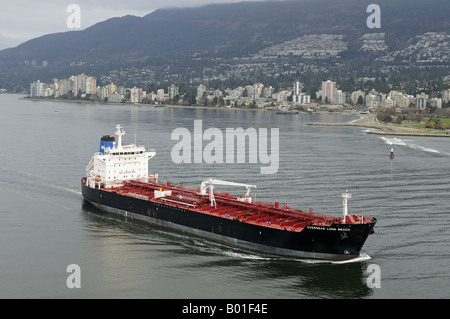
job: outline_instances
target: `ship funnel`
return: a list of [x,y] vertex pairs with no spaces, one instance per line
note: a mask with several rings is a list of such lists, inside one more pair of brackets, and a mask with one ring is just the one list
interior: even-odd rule
[[107,148],[112,149],[114,148],[115,141],[115,138],[108,135],[101,137],[100,146],[100,151],[99,149],[100,154],[104,155]]

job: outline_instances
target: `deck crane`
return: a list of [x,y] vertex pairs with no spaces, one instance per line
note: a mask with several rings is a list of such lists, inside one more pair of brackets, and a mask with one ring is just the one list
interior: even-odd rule
[[[251,203],[250,191],[252,187],[256,189],[256,185],[252,185],[248,184],[232,182],[220,180],[212,179],[211,178],[206,180],[202,181],[200,188],[200,195],[208,195],[207,190],[208,188],[210,189],[209,194],[210,199],[211,203],[211,206],[215,206],[216,202],[215,201],[214,195],[213,193],[214,185],[238,186],[242,186],[247,188],[247,193],[246,193],[244,198],[240,199],[240,198],[237,199],[246,202]],[[211,185],[207,186],[207,184]]]

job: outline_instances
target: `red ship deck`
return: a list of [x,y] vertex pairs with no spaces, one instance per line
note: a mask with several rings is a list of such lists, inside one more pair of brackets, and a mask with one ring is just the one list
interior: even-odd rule
[[[291,209],[285,205],[279,207],[278,203],[273,204],[260,202],[249,203],[241,201],[235,196],[231,196],[227,193],[214,193],[216,204],[212,206],[208,195],[199,195],[199,190],[186,188],[179,186],[174,186],[169,183],[165,184],[154,182],[143,183],[139,182],[127,182],[122,186],[103,190],[141,199],[164,204],[169,206],[186,208],[193,211],[256,225],[296,232],[302,231],[307,225],[322,226],[330,226],[333,224],[343,224],[342,217],[335,217],[314,213],[311,208],[308,212],[300,210],[295,210]],[[360,224],[373,222],[372,219],[363,216],[353,215],[348,215],[344,224]],[[155,197],[155,191],[171,191],[171,196]]]

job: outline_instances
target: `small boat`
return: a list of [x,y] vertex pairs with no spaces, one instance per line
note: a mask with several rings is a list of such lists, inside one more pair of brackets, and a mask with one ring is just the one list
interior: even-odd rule
[[391,160],[394,159],[394,152],[393,148],[391,148],[390,157]]

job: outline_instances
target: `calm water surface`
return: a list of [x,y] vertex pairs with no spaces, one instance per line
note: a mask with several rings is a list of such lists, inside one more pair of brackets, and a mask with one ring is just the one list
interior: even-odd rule
[[[17,95],[0,95],[0,217],[0,298],[339,298],[450,298],[450,208],[449,191],[450,138],[384,137],[366,134],[365,129],[353,127],[320,127],[308,126],[309,121],[348,122],[357,117],[334,114],[304,114],[283,117],[270,112],[254,111],[162,108],[96,104],[24,101]],[[82,200],[80,189],[80,180],[93,153],[98,151],[100,136],[113,133],[115,125],[120,123],[126,130],[125,143],[138,143],[157,150],[157,156],[150,161],[150,172],[159,174],[161,180],[198,188],[202,179],[209,177],[257,185],[256,200],[286,203],[292,207],[340,216],[342,211],[341,193],[348,189],[353,196],[349,203],[351,212],[377,217],[376,234],[369,237],[362,251],[371,259],[344,264],[317,263],[268,257],[114,216],[102,214]],[[172,130],[183,126],[192,131],[195,119],[203,119],[203,128],[280,128],[280,160],[278,173],[271,175],[262,175],[259,168],[265,164],[173,164],[170,151],[177,142],[171,140]],[[81,269],[81,289],[67,289],[67,267],[77,263]],[[366,269],[372,263],[381,268],[381,288],[368,289]],[[395,149],[395,160],[388,159],[391,146]],[[245,192],[239,188],[230,190],[238,194]]]

